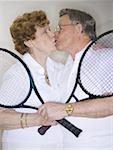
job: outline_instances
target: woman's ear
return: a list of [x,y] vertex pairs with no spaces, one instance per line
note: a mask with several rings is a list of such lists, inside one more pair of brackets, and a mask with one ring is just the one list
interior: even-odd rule
[[29,47],[32,47],[32,41],[30,40],[26,41],[24,41],[24,43],[27,47],[31,48]]

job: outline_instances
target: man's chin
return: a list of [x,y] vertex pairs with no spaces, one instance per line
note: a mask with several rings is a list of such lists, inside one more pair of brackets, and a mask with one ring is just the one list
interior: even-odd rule
[[61,49],[57,48],[58,51],[63,51],[65,50]]
[[56,44],[56,49],[59,51],[65,51],[60,45]]

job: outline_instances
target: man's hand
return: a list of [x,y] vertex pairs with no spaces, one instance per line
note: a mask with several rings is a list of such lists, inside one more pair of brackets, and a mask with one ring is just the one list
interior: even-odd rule
[[49,118],[47,113],[45,109],[43,109],[43,110],[40,114],[38,110],[38,116],[39,114],[40,118],[41,125],[47,126],[52,125],[56,125],[57,124],[56,121],[54,121]]
[[67,116],[67,114],[65,110],[65,106],[66,104],[59,103],[53,102],[48,102],[44,104],[39,108],[38,112],[40,116],[41,115],[46,114],[46,115],[49,119],[50,120],[54,120],[52,121],[56,120],[59,120]]

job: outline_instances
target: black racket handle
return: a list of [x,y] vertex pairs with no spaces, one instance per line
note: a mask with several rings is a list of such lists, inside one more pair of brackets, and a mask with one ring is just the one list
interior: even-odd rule
[[[60,119],[62,120],[57,120],[57,122],[63,126],[73,134],[77,137],[79,136],[79,135],[82,131],[82,130],[78,128],[71,123],[67,120],[65,119]],[[43,126],[39,128],[38,127],[38,132],[42,135],[44,135],[46,132],[51,126]]]
[[40,126],[42,127],[38,128],[38,131],[40,135],[44,135],[46,132],[51,126]]

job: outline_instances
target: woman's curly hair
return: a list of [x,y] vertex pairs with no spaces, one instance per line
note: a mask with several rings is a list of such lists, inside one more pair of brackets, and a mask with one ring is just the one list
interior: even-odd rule
[[48,25],[49,23],[49,21],[44,11],[40,10],[41,11],[33,11],[29,13],[25,13],[21,16],[19,16],[15,19],[10,27],[10,32],[13,39],[14,45],[15,45],[15,49],[20,53],[23,54],[27,52],[30,52],[29,48],[24,44],[24,42],[31,39],[35,39],[36,26],[37,27],[44,27]]

